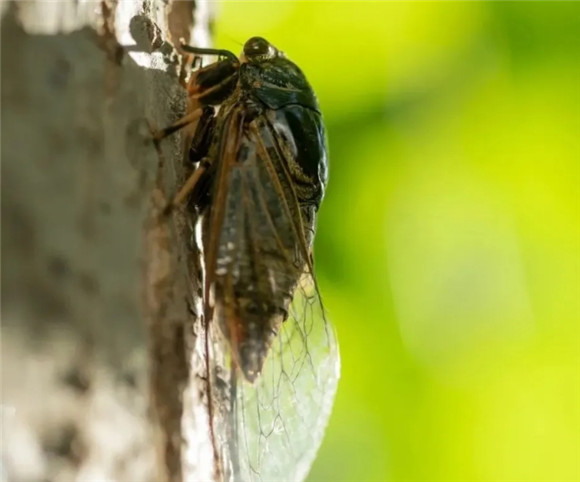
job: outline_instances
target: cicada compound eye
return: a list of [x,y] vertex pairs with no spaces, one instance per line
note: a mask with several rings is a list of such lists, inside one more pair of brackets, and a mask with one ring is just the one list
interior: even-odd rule
[[245,57],[250,61],[258,61],[270,59],[275,57],[277,52],[276,50],[268,41],[261,37],[252,37],[245,43],[243,51]]

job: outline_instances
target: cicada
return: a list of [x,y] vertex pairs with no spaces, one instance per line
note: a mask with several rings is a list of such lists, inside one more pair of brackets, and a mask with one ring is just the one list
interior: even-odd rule
[[[198,122],[188,153],[196,168],[171,205],[189,199],[188,209],[195,209],[201,221],[204,270],[203,315],[207,328],[209,411],[217,478],[232,481],[301,481],[306,475],[321,442],[333,402],[339,375],[339,352],[334,331],[326,317],[314,275],[312,250],[317,212],[324,195],[327,179],[327,150],[324,126],[317,99],[303,72],[280,51],[260,36],[247,41],[239,58],[229,51],[181,46],[197,56],[214,55],[219,60],[193,72],[187,86],[190,110],[182,119],[159,133],[158,139],[192,122]],[[222,411],[215,393],[225,382],[229,388],[228,407]]]

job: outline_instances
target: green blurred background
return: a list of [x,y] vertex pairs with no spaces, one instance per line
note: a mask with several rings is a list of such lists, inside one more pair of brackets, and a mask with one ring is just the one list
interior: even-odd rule
[[545,2],[451,3],[238,2],[219,3],[216,45],[238,52],[246,38],[260,34],[279,47],[304,70],[318,95],[326,119],[330,150],[330,184],[320,214],[316,253],[317,272],[327,307],[339,333],[342,356],[342,377],[329,429],[308,481],[579,481],[580,473],[580,3]]

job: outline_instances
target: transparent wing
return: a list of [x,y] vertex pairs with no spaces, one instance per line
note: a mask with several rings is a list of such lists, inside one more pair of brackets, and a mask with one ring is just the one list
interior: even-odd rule
[[326,318],[321,301],[311,275],[305,274],[301,280],[292,303],[289,315],[271,349],[260,378],[252,385],[238,377],[235,393],[232,422],[235,426],[236,442],[232,449],[238,452],[231,455],[238,460],[234,465],[235,481],[302,481],[307,474],[321,442],[330,415],[339,376],[340,364],[337,342],[333,328]]

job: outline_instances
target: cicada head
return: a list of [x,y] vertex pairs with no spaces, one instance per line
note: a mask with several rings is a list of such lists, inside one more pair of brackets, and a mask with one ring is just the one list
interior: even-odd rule
[[268,109],[277,110],[287,105],[297,104],[311,109],[319,113],[318,101],[310,85],[300,68],[294,63],[282,52],[262,37],[252,37],[245,43],[243,51],[240,57],[240,77],[242,89],[261,101]]

